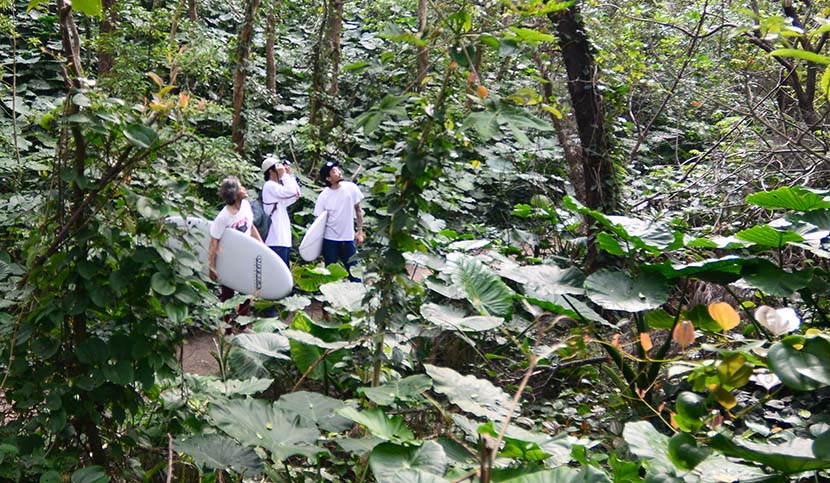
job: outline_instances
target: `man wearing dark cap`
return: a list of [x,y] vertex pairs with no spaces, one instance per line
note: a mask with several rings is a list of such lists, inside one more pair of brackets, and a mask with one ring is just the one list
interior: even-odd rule
[[359,278],[352,275],[351,268],[358,263],[351,258],[358,252],[356,247],[362,245],[364,240],[363,225],[363,214],[359,203],[364,197],[359,188],[354,183],[342,180],[342,172],[337,161],[328,161],[320,168],[320,179],[326,186],[318,197],[314,211],[315,217],[327,211],[327,217],[322,250],[325,263],[327,265],[341,261],[349,273],[349,280],[353,282],[361,282]]

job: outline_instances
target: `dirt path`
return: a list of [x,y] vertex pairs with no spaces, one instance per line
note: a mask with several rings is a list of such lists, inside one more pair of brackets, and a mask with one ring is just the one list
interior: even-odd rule
[[200,375],[219,375],[219,367],[218,363],[211,354],[211,352],[217,352],[217,334],[213,333],[197,332],[186,339],[182,349],[182,368],[184,373],[192,373]]

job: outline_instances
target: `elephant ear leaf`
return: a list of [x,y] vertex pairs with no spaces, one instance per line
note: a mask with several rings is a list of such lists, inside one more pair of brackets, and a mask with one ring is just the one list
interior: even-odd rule
[[491,271],[481,262],[472,257],[465,256],[458,261],[456,269],[451,276],[455,285],[461,289],[467,299],[480,314],[508,318],[512,313],[514,292],[496,274]]
[[186,439],[182,439],[174,441],[174,448],[177,452],[190,455],[198,466],[212,470],[230,470],[246,476],[253,476],[261,474],[264,464],[253,448],[241,445],[232,439],[225,436],[215,435],[201,435]]
[[438,483],[447,481],[443,477],[448,464],[448,458],[442,446],[433,441],[426,441],[419,447],[403,446],[391,443],[385,443],[378,445],[373,449],[369,461],[373,473],[377,481],[381,482],[414,483]]
[[425,364],[427,374],[432,378],[435,391],[444,394],[454,404],[458,406],[463,410],[481,417],[486,417],[494,421],[502,421],[511,415],[510,409],[512,402],[511,396],[489,381],[469,375],[464,376],[453,370],[448,368],[439,367]]
[[213,406],[208,415],[220,429],[246,446],[262,447],[271,452],[274,460],[281,461],[293,455],[299,455],[311,457],[327,451],[314,445],[319,437],[319,431],[315,426],[303,425],[301,419],[295,415],[284,413],[277,404],[268,404],[262,401],[253,399],[233,400]]
[[591,300],[605,309],[632,312],[654,309],[666,302],[669,292],[668,285],[662,276],[654,273],[645,273],[635,276],[631,276],[624,272],[601,270],[590,275],[585,282],[586,293]]

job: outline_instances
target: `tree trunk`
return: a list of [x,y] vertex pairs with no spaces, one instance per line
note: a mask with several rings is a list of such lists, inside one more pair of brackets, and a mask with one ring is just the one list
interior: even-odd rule
[[276,14],[280,5],[280,0],[274,0],[267,13],[266,32],[266,87],[272,93],[276,94],[277,90],[276,83],[276,58],[275,60],[276,24],[277,18]]
[[[422,83],[426,75],[428,68],[428,54],[427,45],[419,46],[417,52],[417,72],[415,90],[422,91]],[[427,0],[419,0],[417,9],[418,29],[418,38],[423,40],[426,32],[428,19],[427,14]]]
[[331,5],[329,19],[329,26],[327,34],[329,56],[331,60],[330,70],[331,69],[329,92],[333,98],[337,97],[339,90],[338,77],[339,79],[339,69],[341,50],[342,21],[344,4],[344,0],[332,0]]
[[251,41],[256,13],[261,0],[247,0],[244,20],[240,30],[237,49],[236,68],[233,87],[233,106],[234,110],[232,126],[232,137],[236,145],[236,151],[241,154],[244,150],[244,124],[242,112],[243,110],[248,68],[248,59],[250,51]]
[[[63,0],[57,0],[62,45],[67,62],[64,68],[64,77],[70,90],[78,89],[80,85],[79,79],[84,76],[80,53],[80,37],[74,18],[71,4]],[[76,428],[83,436],[92,460],[95,464],[103,466],[107,464],[108,456],[96,424],[88,412],[78,413],[74,422]],[[87,142],[77,124],[72,124],[70,130],[74,144],[74,151],[67,143],[58,156],[71,163],[77,179],[82,179],[85,170]],[[67,314],[64,318],[64,326],[71,328],[71,340],[67,342],[69,352],[74,352],[74,349],[87,340],[87,322],[83,313],[73,316]],[[77,182],[72,181],[72,202],[76,211],[83,210],[84,190]],[[68,380],[80,374],[84,369],[73,359],[65,369]],[[71,102],[65,102],[64,117],[69,117],[79,112],[78,106]],[[86,259],[86,247],[84,243],[79,243],[74,259]],[[79,395],[82,403],[94,404],[87,400],[85,392],[81,391]],[[82,292],[84,288],[77,286],[74,292]],[[63,212],[63,207],[58,207],[59,212]],[[78,294],[79,299],[85,295]]]
[[[99,39],[107,39],[115,30],[116,15],[114,11],[115,0],[102,0],[102,19],[99,26]],[[113,54],[108,48],[99,47],[98,54],[98,73],[99,77],[104,77],[113,69],[115,61]]]
[[596,85],[596,68],[594,60],[594,52],[585,31],[577,7],[573,6],[564,11],[548,15],[557,28],[557,36],[568,78],[567,84],[576,121],[581,146],[583,173],[585,180],[585,205],[592,209],[611,214],[617,210],[618,190],[605,127],[605,116],[602,97]]
[[328,4],[327,0],[323,0],[323,14],[317,34],[316,45],[312,50],[312,56],[311,60],[312,68],[312,78],[309,103],[309,121],[312,126],[320,126],[320,119],[326,83],[325,80],[325,60],[327,56],[326,47],[327,43],[326,38],[326,27],[328,23]]
[[190,20],[194,22],[198,20],[198,15],[197,11],[196,0],[188,0],[188,15]]
[[[572,6],[561,12],[549,14],[549,19],[556,25],[558,42],[567,74],[567,85],[577,126],[581,146],[582,172],[584,180],[584,203],[588,208],[612,215],[617,211],[619,194],[605,126],[605,115],[602,96],[597,87],[594,51],[588,38],[577,6]],[[599,248],[596,241],[596,222],[592,219],[585,219],[588,226],[586,258],[586,271],[592,272],[608,264]]]

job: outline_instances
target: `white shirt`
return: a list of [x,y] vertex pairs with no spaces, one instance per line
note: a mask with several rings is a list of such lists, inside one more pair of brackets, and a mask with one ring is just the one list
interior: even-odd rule
[[210,228],[210,236],[215,239],[220,239],[223,233],[226,228],[232,228],[250,236],[253,223],[253,213],[250,205],[247,199],[243,199],[240,204],[240,208],[236,214],[231,213],[228,206],[224,207],[213,221]]
[[354,241],[355,237],[354,221],[355,217],[355,205],[361,201],[364,197],[361,191],[353,182],[341,181],[337,189],[326,187],[319,196],[315,205],[314,213],[315,217],[320,215],[324,211],[328,212],[326,226],[323,238],[334,241]]
[[266,214],[271,214],[271,225],[268,233],[264,235],[263,239],[268,246],[291,247],[292,243],[291,225],[287,207],[294,203],[300,196],[300,188],[294,176],[287,173],[281,177],[282,184],[271,180],[264,182],[262,193],[263,208]]

